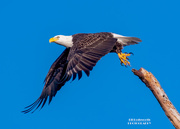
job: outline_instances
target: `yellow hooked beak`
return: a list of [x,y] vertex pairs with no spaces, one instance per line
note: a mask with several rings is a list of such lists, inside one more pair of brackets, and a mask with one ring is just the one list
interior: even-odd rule
[[54,42],[60,39],[56,38],[52,37],[54,38],[51,38],[49,39],[49,43]]

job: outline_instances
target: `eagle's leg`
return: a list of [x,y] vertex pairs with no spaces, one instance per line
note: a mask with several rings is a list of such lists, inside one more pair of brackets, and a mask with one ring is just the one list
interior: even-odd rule
[[121,53],[117,53],[121,63],[121,66],[123,63],[126,67],[127,65],[130,66],[130,62],[128,60],[130,59],[127,57],[131,55],[131,53],[125,53],[119,52]]
[[124,64],[126,66],[130,66],[130,62],[127,60],[129,60],[128,56],[129,56],[134,53],[129,52],[131,53],[122,53],[123,46],[119,43],[117,42],[111,51],[112,52],[116,52],[117,53],[120,60],[122,66]]

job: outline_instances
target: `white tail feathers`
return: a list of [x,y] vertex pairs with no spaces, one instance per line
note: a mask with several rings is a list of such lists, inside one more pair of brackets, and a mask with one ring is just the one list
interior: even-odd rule
[[124,46],[132,45],[137,44],[139,43],[137,42],[141,42],[141,39],[140,39],[136,37],[118,37],[117,40],[118,38],[118,42]]
[[128,37],[121,35],[113,33],[110,33],[114,36],[112,37],[119,39],[117,41],[124,46],[133,45],[134,44],[138,44],[138,42],[142,42],[140,41],[142,40],[136,37]]

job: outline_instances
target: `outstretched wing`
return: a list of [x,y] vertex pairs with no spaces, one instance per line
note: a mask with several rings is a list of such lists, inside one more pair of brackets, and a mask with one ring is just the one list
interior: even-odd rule
[[75,79],[77,74],[78,74],[78,78],[79,80],[82,76],[82,71],[84,71],[88,77],[90,73],[90,72],[96,64],[101,58],[102,57],[111,51],[115,44],[117,40],[116,38],[112,38],[111,35],[96,35],[90,34],[88,35],[84,35],[83,39],[79,40],[76,40],[76,41],[70,50],[67,60],[68,60],[68,63],[66,73],[67,78],[71,77],[73,74],[73,80]]
[[101,58],[102,57],[111,51],[115,44],[117,40],[116,38],[112,38],[112,35],[105,33],[101,36],[102,32],[100,35],[88,34],[81,34],[81,37],[75,37],[74,40],[74,45],[70,48],[66,48],[64,51],[53,64],[50,69],[45,79],[45,84],[42,92],[39,98],[32,104],[26,107],[24,111],[21,112],[26,113],[33,111],[31,112],[33,113],[37,108],[41,107],[42,108],[46,102],[48,97],[49,97],[49,103],[50,103],[52,99],[56,94],[59,89],[73,76],[73,81],[76,77],[76,73],[78,76],[79,80],[82,76],[82,71],[84,71],[89,77],[90,72],[96,64]]
[[56,60],[52,65],[45,79],[45,84],[41,94],[39,98],[32,104],[26,107],[24,111],[21,112],[26,113],[27,113],[33,110],[32,114],[42,103],[41,109],[42,108],[46,102],[48,97],[49,97],[49,104],[51,101],[53,96],[54,97],[59,89],[64,85],[66,81],[69,81],[66,79],[62,79],[65,74],[67,66],[67,57],[70,49],[68,48],[66,48],[63,52]]

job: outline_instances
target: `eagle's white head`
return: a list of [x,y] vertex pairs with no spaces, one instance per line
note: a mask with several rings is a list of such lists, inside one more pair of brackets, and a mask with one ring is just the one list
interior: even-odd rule
[[73,46],[72,37],[73,36],[71,36],[58,35],[54,36],[54,37],[49,39],[49,42],[52,43],[52,42],[62,45],[66,47],[72,47]]

